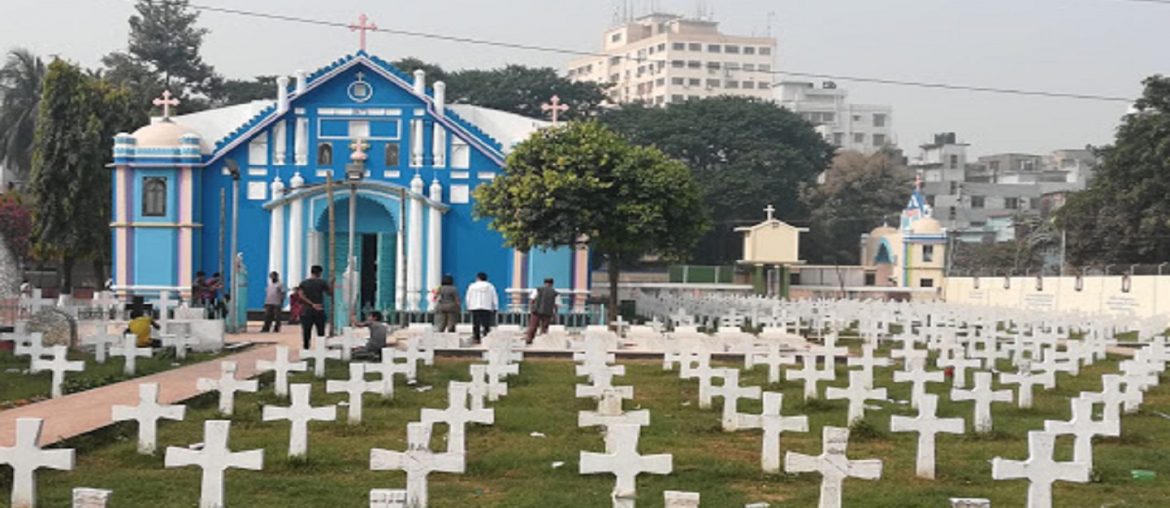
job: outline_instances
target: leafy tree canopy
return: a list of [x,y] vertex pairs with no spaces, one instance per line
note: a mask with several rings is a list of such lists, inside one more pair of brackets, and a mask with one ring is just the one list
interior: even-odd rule
[[31,167],[32,153],[32,143],[42,84],[45,72],[45,66],[41,59],[26,49],[13,49],[8,54],[4,65],[0,70],[0,164],[22,176],[26,175]]
[[1112,145],[1094,150],[1101,162],[1089,187],[1085,190],[1071,195],[1065,205],[1057,213],[1057,226],[1067,232],[1067,253],[1069,263],[1075,265],[1102,264],[1159,263],[1170,260],[1170,135],[1170,77],[1154,76],[1146,80],[1143,96],[1137,101],[1133,112],[1125,116]]
[[810,213],[810,233],[806,236],[804,257],[813,263],[836,264],[859,264],[859,238],[892,217],[895,222],[911,191],[911,172],[905,165],[900,154],[894,151],[884,150],[868,156],[854,151],[845,151],[835,157],[830,168],[824,173],[823,184],[806,185],[801,194],[801,201]]
[[757,222],[763,208],[770,204],[775,206],[781,219],[803,215],[799,195],[802,185],[810,183],[829,165],[835,151],[808,123],[797,115],[772,103],[750,98],[724,96],[669,105],[663,109],[634,104],[606,113],[603,121],[635,144],[653,146],[686,164],[701,187],[715,227],[700,243],[692,256],[700,262],[726,264],[741,258],[742,240],[733,230],[736,226]]
[[575,245],[584,238],[594,251],[606,257],[610,273],[611,312],[616,310],[617,277],[622,259],[635,259],[649,252],[673,257],[684,254],[707,227],[699,191],[685,166],[668,158],[657,149],[632,146],[597,122],[575,122],[560,127],[541,130],[515,148],[508,158],[506,172],[491,182],[476,189],[475,215],[491,220],[489,226],[503,234],[508,245],[521,250]]

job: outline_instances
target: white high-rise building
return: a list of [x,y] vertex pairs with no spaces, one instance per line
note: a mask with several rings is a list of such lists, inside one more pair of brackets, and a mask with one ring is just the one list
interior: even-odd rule
[[641,102],[658,105],[721,95],[749,96],[767,100],[773,99],[772,83],[776,66],[777,42],[775,38],[730,35],[719,32],[717,22],[667,14],[651,14],[606,30],[602,55],[577,59],[568,64],[566,73],[570,79],[610,84],[610,99],[617,103]]
[[816,126],[818,132],[830,143],[840,148],[868,154],[887,146],[896,146],[897,142],[893,129],[893,115],[891,106],[855,104],[848,102],[848,92],[832,82],[823,82],[819,88],[814,83],[801,81],[784,81],[776,85],[775,96],[780,105],[795,112]]

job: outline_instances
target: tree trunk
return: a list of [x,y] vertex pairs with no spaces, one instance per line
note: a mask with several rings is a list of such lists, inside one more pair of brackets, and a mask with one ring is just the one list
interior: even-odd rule
[[63,281],[59,292],[64,295],[68,295],[72,294],[73,282],[73,271],[75,260],[73,256],[67,256],[63,258],[62,263]]
[[621,268],[619,258],[616,254],[607,254],[607,264],[609,291],[607,319],[608,323],[614,323],[620,314],[618,288]]
[[106,263],[102,257],[97,257],[92,260],[92,266],[95,279],[95,293],[105,290],[106,277],[105,270]]

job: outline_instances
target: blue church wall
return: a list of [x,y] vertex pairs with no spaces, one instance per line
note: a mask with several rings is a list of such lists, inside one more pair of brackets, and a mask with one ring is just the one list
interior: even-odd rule
[[536,249],[529,251],[527,267],[528,286],[535,287],[541,285],[546,278],[553,278],[556,288],[568,288],[572,286],[572,259],[574,252],[573,248],[563,247],[561,248],[544,250]]
[[133,279],[136,285],[161,286],[173,286],[177,284],[177,258],[173,254],[177,252],[178,242],[177,228],[136,228],[133,237],[133,249],[137,254],[133,268]]

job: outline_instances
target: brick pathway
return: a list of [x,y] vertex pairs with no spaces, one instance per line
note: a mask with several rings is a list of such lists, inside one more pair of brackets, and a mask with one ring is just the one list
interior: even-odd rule
[[[93,389],[0,412],[0,446],[11,446],[14,441],[15,419],[22,417],[36,417],[45,419],[40,442],[43,446],[96,430],[111,424],[111,407],[115,405],[138,405],[138,385],[142,383],[160,383],[159,403],[174,404],[197,396],[196,381],[199,377],[216,378],[220,375],[219,362],[229,360],[238,362],[238,376],[244,378],[256,376],[255,363],[258,359],[274,360],[276,343],[287,345],[295,351],[300,349],[299,327],[287,327],[279,334],[250,333],[227,337],[226,343],[249,341],[258,344],[243,352],[200,363]],[[259,323],[250,323],[249,329],[259,330]]]

